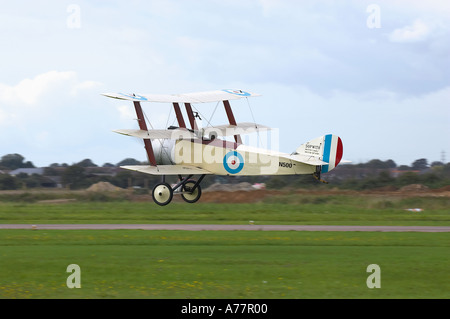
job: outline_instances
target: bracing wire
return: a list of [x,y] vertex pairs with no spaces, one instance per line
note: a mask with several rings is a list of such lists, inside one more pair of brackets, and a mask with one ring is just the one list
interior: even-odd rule
[[169,114],[167,118],[166,125],[165,127],[168,128],[168,124],[170,119],[170,116],[172,111],[172,107],[170,107],[169,112]]
[[211,123],[208,121],[206,116],[203,115],[205,114],[203,114],[195,107],[196,106],[191,104],[191,106],[196,112],[202,116],[202,118],[206,119],[206,120],[208,123],[209,124]]
[[220,102],[219,100],[216,104],[216,105],[211,116],[209,120],[207,120],[209,125],[212,126],[211,123],[211,121],[215,113]]
[[144,117],[149,124],[151,128],[151,129],[155,129],[154,128],[152,125],[145,112],[142,110],[142,111],[144,115]]
[[[245,98],[246,100],[248,105],[253,121],[254,125],[255,123],[255,128],[258,129],[258,127],[253,113],[252,109],[250,105],[250,103],[247,97]],[[261,138],[260,137],[259,130],[256,130],[258,141],[261,146],[262,147],[263,147]]]
[[[158,139],[158,143],[159,142],[161,146],[160,150],[160,154],[159,155],[161,159],[162,157],[162,151],[163,153],[164,151],[168,157],[169,158],[170,158],[169,154],[166,152],[165,152],[164,147],[163,143],[161,139]],[[149,124],[151,128],[151,129],[155,129],[154,128],[149,119],[144,111],[142,111],[144,115],[144,117]],[[166,128],[167,127],[169,120],[171,112],[171,108],[169,114],[166,124]]]

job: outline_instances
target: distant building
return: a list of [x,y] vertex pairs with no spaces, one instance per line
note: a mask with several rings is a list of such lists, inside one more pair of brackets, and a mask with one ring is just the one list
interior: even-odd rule
[[39,175],[43,175],[44,173],[44,168],[19,168],[9,172],[9,175],[14,176],[16,176],[22,173],[29,175],[37,174]]

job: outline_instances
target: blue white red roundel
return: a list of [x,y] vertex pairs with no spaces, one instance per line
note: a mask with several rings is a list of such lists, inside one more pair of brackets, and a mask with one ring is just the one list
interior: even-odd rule
[[231,174],[236,174],[240,172],[243,168],[244,166],[244,160],[241,154],[240,154],[236,151],[230,151],[224,156],[223,163],[225,170]]
[[245,97],[250,96],[250,93],[240,90],[226,89],[222,90],[228,93],[241,96]]
[[126,97],[131,98],[135,100],[144,101],[148,101],[148,99],[143,96],[135,94],[130,94],[118,93],[121,95]]

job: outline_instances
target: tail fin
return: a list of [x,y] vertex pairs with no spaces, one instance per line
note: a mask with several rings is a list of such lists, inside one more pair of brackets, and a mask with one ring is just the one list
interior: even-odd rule
[[326,173],[330,171],[336,167],[340,162],[342,158],[343,152],[343,147],[342,140],[336,135],[329,134],[312,140],[304,144],[297,148],[295,154],[312,157],[320,160],[329,164],[325,165],[321,165],[321,172]]

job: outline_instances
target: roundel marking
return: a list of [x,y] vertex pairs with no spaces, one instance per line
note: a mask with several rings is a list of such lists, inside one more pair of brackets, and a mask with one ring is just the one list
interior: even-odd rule
[[244,160],[241,154],[240,154],[236,151],[230,151],[224,156],[223,163],[224,167],[228,173],[232,174],[236,174],[240,172],[243,169],[244,165]]
[[147,101],[148,99],[140,95],[134,94],[130,94],[118,93],[126,97],[141,101]]
[[251,94],[247,92],[240,90],[224,89],[223,91],[227,92],[228,93],[240,96],[247,97],[245,96],[250,96]]

